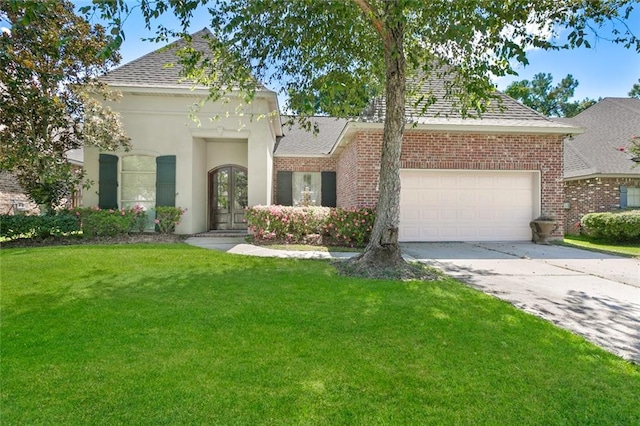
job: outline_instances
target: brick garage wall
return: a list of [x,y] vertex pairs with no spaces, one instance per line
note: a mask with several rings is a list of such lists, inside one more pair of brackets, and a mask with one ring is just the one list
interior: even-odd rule
[[376,150],[380,151],[382,139],[378,140],[378,135],[374,133],[360,134],[345,147],[337,162],[337,207],[352,208],[368,206],[374,206],[378,197],[377,188],[379,165],[379,152],[376,159],[370,160],[372,167],[362,167],[363,157],[367,155],[376,155]]
[[[12,173],[5,171],[0,171],[0,214],[12,214],[21,213],[32,214],[34,215],[39,214],[39,209],[37,205],[30,200],[21,187]],[[16,211],[13,202],[22,204],[24,210],[20,211]]]
[[564,184],[565,200],[571,206],[566,210],[565,217],[565,233],[570,234],[579,234],[579,229],[578,224],[582,216],[588,213],[614,211],[620,209],[620,186],[635,187],[640,187],[640,177],[636,178],[599,178],[595,178],[566,181]]
[[[562,173],[562,135],[473,134],[446,132],[407,131],[404,138],[401,162],[401,168],[421,169],[478,170],[523,170],[540,171],[541,175],[542,212],[554,215],[561,224],[564,219],[564,199]],[[358,133],[343,152],[338,162],[338,205],[345,207],[371,205],[376,203],[382,139],[382,131],[363,131]],[[563,231],[560,227],[553,236],[561,237]],[[357,170],[357,173],[341,173],[345,170]]]
[[274,157],[273,190],[273,198],[272,202],[275,203],[277,199],[277,171],[306,172],[336,171],[336,159],[328,157]]

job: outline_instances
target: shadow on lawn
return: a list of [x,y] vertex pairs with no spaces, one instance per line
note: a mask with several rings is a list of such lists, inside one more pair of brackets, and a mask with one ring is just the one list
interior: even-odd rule
[[[567,290],[565,294],[557,298],[545,297],[533,289],[527,287],[527,277],[508,277],[512,284],[504,286],[491,282],[498,279],[501,274],[488,270],[444,264],[441,267],[444,272],[451,275],[477,289],[506,301],[517,307],[582,336],[591,342],[617,355],[640,364],[640,304],[635,304],[606,295],[598,294],[588,294],[587,292],[573,289]],[[481,277],[497,277],[485,282]]]

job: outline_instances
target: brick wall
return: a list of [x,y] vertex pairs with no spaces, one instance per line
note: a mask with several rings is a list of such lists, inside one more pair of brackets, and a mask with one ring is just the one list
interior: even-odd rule
[[338,159],[336,168],[337,180],[336,184],[337,196],[337,206],[345,208],[353,208],[358,206],[358,202],[357,198],[358,192],[356,185],[358,181],[358,156],[358,145],[354,143],[350,143],[345,148]]
[[640,187],[640,177],[638,178],[596,178],[566,181],[564,184],[565,200],[571,206],[566,211],[565,232],[569,234],[575,234],[579,233],[578,224],[582,216],[588,213],[599,212],[614,211],[620,209],[620,185],[631,187]]
[[[535,135],[469,134],[465,133],[410,131],[405,132],[401,160],[401,168],[421,169],[476,170],[523,170],[540,171],[541,175],[542,212],[554,215],[560,222],[564,221],[562,167],[562,137],[554,135]],[[343,152],[338,162],[338,205],[345,207],[372,205],[376,203],[382,139],[382,131],[363,131],[358,133]],[[554,236],[562,236],[562,228]]]
[[[561,223],[564,219],[564,198],[562,172],[562,135],[538,135],[476,134],[410,130],[405,132],[401,160],[401,168],[422,169],[473,170],[523,170],[540,171],[541,176],[542,212],[554,215]],[[344,208],[376,205],[378,197],[378,185],[382,139],[382,130],[359,131],[348,144],[334,163],[328,158],[291,158],[275,157],[274,170],[309,171],[336,170],[337,174],[337,205]],[[554,236],[561,237],[564,231],[560,228]],[[278,185],[274,182],[274,193]]]
[[12,173],[5,171],[0,171],[0,214],[14,214],[18,213],[35,214],[39,214],[39,209],[37,205],[30,200],[21,187]]
[[273,198],[272,202],[275,203],[277,199],[277,171],[309,172],[336,171],[336,159],[327,157],[275,157],[274,160],[273,187]]

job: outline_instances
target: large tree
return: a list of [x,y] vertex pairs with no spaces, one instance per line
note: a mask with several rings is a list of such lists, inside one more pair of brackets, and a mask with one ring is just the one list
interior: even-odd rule
[[2,145],[0,156],[0,169],[12,171],[29,196],[38,204],[54,207],[70,193],[81,177],[81,172],[73,169],[67,158],[68,151],[87,145],[97,145],[104,149],[112,149],[129,144],[116,114],[102,104],[98,99],[114,97],[106,89],[95,81],[95,77],[118,62],[118,54],[102,55],[104,49],[111,45],[112,41],[101,26],[93,26],[82,17],[75,15],[73,3],[58,0],[40,1],[5,0],[0,3],[0,23],[10,27],[0,35],[0,134]]
[[522,80],[513,82],[506,88],[505,93],[529,107],[547,116],[556,117],[570,117],[574,116],[598,101],[587,98],[580,101],[572,101],[575,90],[579,84],[570,73],[565,77],[555,86],[553,86],[553,76],[548,73],[539,73],[534,75],[532,80]]
[[[357,261],[361,266],[402,264],[398,240],[400,181],[399,176],[401,147],[406,121],[404,112],[408,94],[414,88],[406,82],[448,74],[446,95],[463,115],[482,114],[497,98],[489,77],[513,74],[514,63],[527,64],[527,53],[531,48],[552,49],[580,46],[605,23],[628,18],[636,2],[628,0],[607,0],[596,2],[580,2],[573,0],[508,1],[392,0],[186,0],[178,2],[167,0],[140,0],[131,7],[126,2],[98,1],[98,9],[120,32],[125,30],[123,24],[133,8],[140,7],[150,27],[155,18],[168,11],[181,18],[184,34],[190,18],[198,6],[206,4],[211,15],[211,57],[190,50],[182,57],[186,75],[210,86],[213,100],[234,88],[247,92],[250,100],[256,79],[282,86],[289,95],[287,108],[302,116],[322,111],[345,116],[355,115],[372,94],[386,97],[386,105],[376,221],[369,244]],[[614,32],[615,41],[640,49],[637,37],[623,23]],[[424,113],[436,99],[428,94],[420,103]],[[171,35],[170,29],[158,25],[159,38]],[[554,37],[568,27],[567,39],[561,40]]]
[[638,79],[638,82],[634,84],[628,94],[629,97],[636,98],[640,99],[640,79]]

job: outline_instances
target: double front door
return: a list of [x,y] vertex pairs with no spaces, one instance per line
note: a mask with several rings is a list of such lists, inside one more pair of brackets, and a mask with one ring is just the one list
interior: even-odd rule
[[209,172],[210,229],[217,230],[242,230],[247,228],[245,217],[245,209],[248,205],[247,178],[247,169],[241,166],[227,165],[215,169]]

